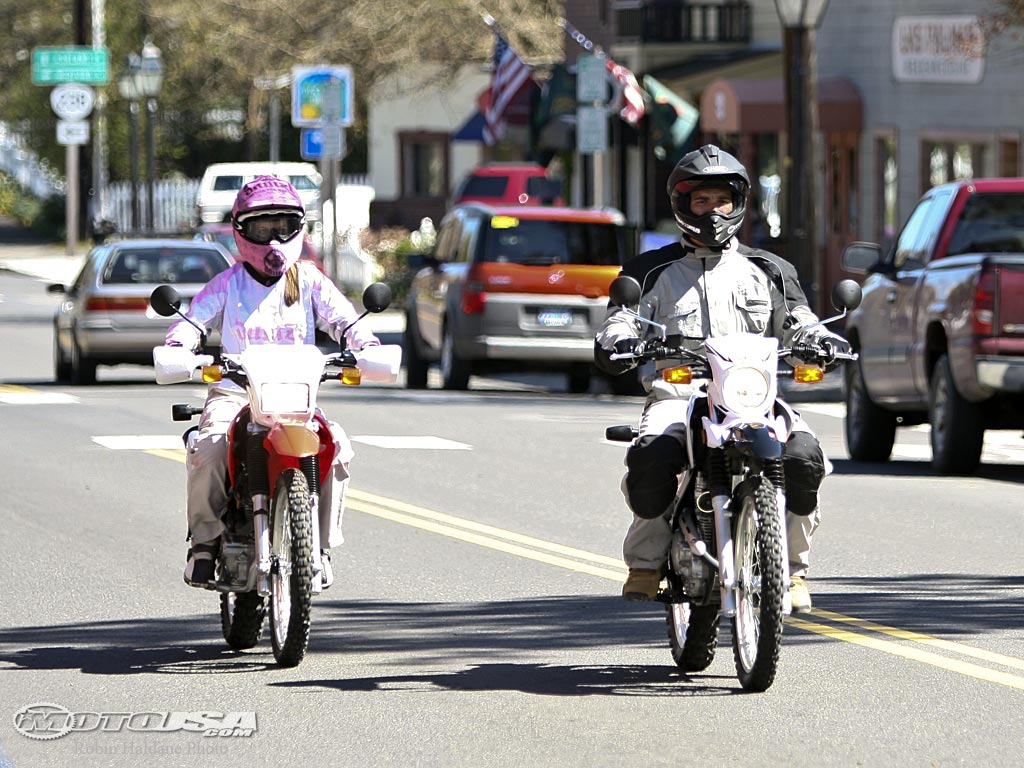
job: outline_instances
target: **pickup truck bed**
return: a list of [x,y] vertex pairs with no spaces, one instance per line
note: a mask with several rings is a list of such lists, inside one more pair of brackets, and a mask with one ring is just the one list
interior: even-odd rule
[[929,422],[934,467],[944,474],[974,473],[980,461],[986,429],[1024,429],[1024,179],[993,179],[950,183],[931,189],[916,206],[891,251],[883,257],[877,245],[857,242],[847,248],[842,261],[848,271],[866,274],[863,304],[848,318],[847,334],[861,358],[847,369],[846,439],[851,458],[863,461],[886,461],[892,452],[896,427]]

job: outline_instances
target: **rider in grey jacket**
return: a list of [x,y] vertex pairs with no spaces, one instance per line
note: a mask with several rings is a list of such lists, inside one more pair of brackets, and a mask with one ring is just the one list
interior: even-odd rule
[[[778,337],[782,346],[826,340],[835,351],[849,352],[848,342],[821,327],[806,299],[791,265],[775,255],[741,246],[735,236],[742,222],[750,183],[745,169],[735,158],[711,144],[685,155],[669,177],[668,190],[676,220],[683,233],[681,241],[640,255],[622,270],[641,284],[640,315],[667,326],[669,344],[695,348],[705,338],[740,332]],[[686,462],[686,409],[691,385],[670,384],[653,375],[644,378],[649,393],[640,423],[640,435],[627,451],[623,493],[635,516],[623,544],[624,559],[630,570],[622,596],[636,601],[656,598],[670,542],[669,515],[679,476]],[[831,467],[809,427],[799,419],[784,453],[787,502],[787,530],[794,611],[810,611],[811,601],[804,579],[808,569],[811,537],[819,522],[818,487]],[[621,373],[631,365],[609,359],[612,352],[636,352],[649,329],[612,306],[595,340],[595,362],[608,373]]]

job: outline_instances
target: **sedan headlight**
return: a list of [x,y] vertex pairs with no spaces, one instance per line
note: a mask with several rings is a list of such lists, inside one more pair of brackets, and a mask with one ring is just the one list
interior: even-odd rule
[[735,409],[751,409],[767,406],[766,400],[769,393],[769,381],[765,374],[759,369],[750,367],[737,367],[728,371],[722,386],[722,393],[727,405]]

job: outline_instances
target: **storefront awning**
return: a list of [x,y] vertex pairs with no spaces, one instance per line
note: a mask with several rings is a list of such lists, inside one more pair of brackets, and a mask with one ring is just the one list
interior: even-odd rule
[[[700,103],[701,131],[708,133],[784,133],[786,124],[784,83],[782,79],[763,80],[745,80],[717,79],[707,85],[702,94]],[[817,81],[818,130],[825,133],[849,131],[861,132],[863,122],[862,102],[856,86],[846,78],[826,78]]]

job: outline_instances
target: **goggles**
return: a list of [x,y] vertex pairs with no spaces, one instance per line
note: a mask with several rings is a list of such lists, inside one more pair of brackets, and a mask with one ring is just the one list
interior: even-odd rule
[[254,214],[234,223],[235,228],[246,240],[261,245],[268,244],[273,241],[284,242],[288,241],[301,231],[304,225],[305,216],[297,212],[275,212],[262,214]]

